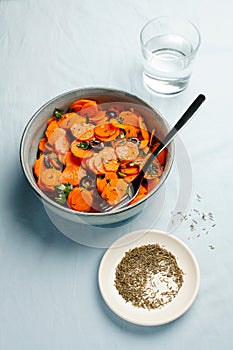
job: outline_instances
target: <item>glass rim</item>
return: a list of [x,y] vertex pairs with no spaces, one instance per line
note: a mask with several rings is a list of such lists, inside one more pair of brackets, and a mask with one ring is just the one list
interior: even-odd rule
[[141,29],[140,34],[140,42],[144,49],[148,51],[149,51],[145,46],[145,45],[142,38],[144,30],[146,29],[146,27],[156,20],[165,19],[179,20],[180,21],[185,22],[193,27],[197,34],[198,41],[196,46],[192,53],[189,54],[185,56],[185,60],[186,59],[195,55],[199,48],[201,43],[201,37],[199,29],[193,22],[189,20],[182,17],[176,16],[160,16],[153,18],[145,23]]

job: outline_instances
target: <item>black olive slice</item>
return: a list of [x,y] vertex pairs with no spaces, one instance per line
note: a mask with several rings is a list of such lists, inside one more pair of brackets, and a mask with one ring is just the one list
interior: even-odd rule
[[95,179],[93,177],[86,175],[88,176],[84,176],[80,181],[80,187],[82,187],[86,189],[86,190],[90,190],[95,188]]
[[102,150],[104,147],[104,143],[98,140],[90,140],[89,143],[91,147],[92,148],[98,150]]

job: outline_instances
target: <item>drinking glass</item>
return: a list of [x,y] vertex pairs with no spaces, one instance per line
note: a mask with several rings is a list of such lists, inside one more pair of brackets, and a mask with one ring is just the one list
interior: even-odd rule
[[143,76],[144,84],[153,92],[167,95],[179,93],[187,87],[192,71],[193,62],[200,45],[200,34],[198,28],[192,23],[184,19],[173,17],[164,16],[162,17],[155,18],[145,24],[140,33],[140,40],[143,58]]

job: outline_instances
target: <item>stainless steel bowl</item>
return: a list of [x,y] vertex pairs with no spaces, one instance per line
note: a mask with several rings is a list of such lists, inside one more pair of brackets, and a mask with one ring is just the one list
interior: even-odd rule
[[167,162],[159,183],[146,197],[134,204],[121,209],[116,212],[104,213],[94,213],[78,212],[62,206],[55,202],[39,189],[36,183],[33,173],[33,165],[36,159],[38,146],[39,141],[45,131],[46,123],[49,118],[53,113],[54,109],[58,108],[66,110],[71,103],[75,100],[85,98],[96,100],[98,103],[119,102],[134,104],[139,112],[144,116],[149,130],[155,129],[159,139],[162,139],[168,131],[168,126],[166,122],[159,112],[137,97],[129,93],[119,90],[103,88],[84,88],[71,91],[58,96],[48,102],[39,109],[31,118],[26,127],[22,136],[20,151],[21,162],[23,171],[32,188],[41,199],[48,213],[58,218],[58,220],[65,220],[74,223],[84,223],[92,225],[107,225],[120,222],[130,218],[139,213],[143,208],[150,197],[155,195],[160,189],[168,175],[172,166],[174,155],[174,146],[172,142],[168,148]]

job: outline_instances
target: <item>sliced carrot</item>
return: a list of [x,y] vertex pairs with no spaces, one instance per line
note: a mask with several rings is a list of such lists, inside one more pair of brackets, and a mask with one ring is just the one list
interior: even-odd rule
[[118,177],[116,173],[114,172],[108,172],[105,174],[105,178],[107,181],[113,179],[118,179]]
[[117,188],[118,191],[119,189],[119,193],[123,196],[125,193],[127,189],[127,185],[128,186],[126,182],[122,179],[117,178],[113,177],[111,178],[105,177],[106,183],[108,185],[112,187]]
[[86,117],[90,118],[94,116],[95,116],[98,111],[98,110],[97,106],[92,106],[92,105],[88,107],[86,106],[79,111],[79,114]]
[[105,177],[97,177],[96,180],[96,186],[99,193],[101,194],[108,183],[111,182],[112,179],[118,179],[118,177],[116,173],[114,172],[108,172],[103,176]]
[[103,138],[107,138],[115,134],[116,130],[116,128],[113,124],[109,123],[104,123],[106,124],[101,124],[95,127],[94,130],[96,136],[99,137]]
[[79,112],[80,115],[85,116],[92,117],[98,113],[98,106],[95,100],[81,99],[76,101],[75,101],[70,105],[69,110],[75,112]]
[[58,125],[57,120],[52,120],[49,124],[45,132],[47,138],[48,140],[56,128],[58,128]]
[[73,109],[73,105],[74,106],[77,104],[81,106],[82,107],[86,106],[85,105],[90,103],[91,104],[96,104],[96,101],[95,100],[85,99],[81,99],[74,101],[70,106],[70,107],[68,108]]
[[101,197],[105,200],[111,205],[115,205],[120,202],[121,196],[119,192],[116,187],[113,187],[108,184],[109,185],[106,185],[102,193]]
[[137,129],[133,126],[128,125],[124,127],[124,128],[126,135],[127,138],[133,137],[137,137]]
[[79,112],[80,115],[89,117],[90,118],[95,116],[98,112],[98,107],[95,101],[87,103],[86,103]]
[[93,156],[93,164],[91,160],[89,166],[91,167],[93,166],[94,168],[93,172],[99,174],[103,174],[107,171],[114,171],[116,168],[115,172],[118,168],[117,157],[113,148],[108,146],[102,150],[98,153],[94,153]]
[[41,173],[41,171],[42,165],[45,170],[44,160],[44,156],[42,153],[39,158],[35,161],[33,168],[34,173],[38,179]]
[[149,140],[150,136],[145,123],[143,118],[140,115],[139,118],[139,125],[142,136],[145,140]]
[[159,183],[160,179],[157,177],[151,180],[148,180],[147,182],[147,186],[148,192],[152,191],[157,184]]
[[47,168],[41,173],[40,178],[41,184],[48,190],[53,191],[55,186],[59,184],[60,184],[61,173],[59,170],[52,168]]
[[103,158],[103,162],[107,162],[111,160],[117,160],[117,156],[114,149],[113,148],[109,146],[105,146],[104,149],[99,152],[99,154],[100,152]]
[[127,175],[123,177],[124,181],[127,181],[125,182],[130,183],[136,178],[137,174],[133,174],[135,175]]
[[103,162],[103,165],[106,171],[109,172],[116,172],[118,170],[119,164],[117,161],[118,160],[110,160],[106,162]]
[[141,140],[140,142],[139,149],[143,149],[147,147],[145,146],[147,146],[149,141],[147,140]]
[[133,204],[142,199],[147,195],[145,194],[137,194],[137,196],[129,203],[132,204]]
[[81,110],[85,105],[86,104],[92,102],[90,103],[95,103],[97,102],[92,100],[86,99],[80,99],[75,101],[70,105],[69,110],[72,111],[76,112]]
[[38,179],[37,184],[38,187],[45,193],[49,196],[49,197],[54,198],[56,194],[56,192],[53,188],[53,190],[48,189],[45,185],[44,187],[43,183],[39,180],[41,179]]
[[40,158],[36,160],[33,167],[33,171],[37,178],[39,177],[40,169],[41,158]]
[[128,184],[122,179],[110,179],[108,183],[106,185],[102,193],[102,198],[112,205],[116,205],[119,202],[126,192]]
[[130,126],[138,127],[139,125],[139,117],[135,112],[129,111],[124,111],[119,114],[119,117],[123,119],[124,124],[126,124]]
[[41,137],[39,144],[39,148],[38,146],[39,150],[41,150],[43,153],[45,151],[45,147],[47,142],[47,138],[43,137],[42,139]]
[[76,187],[69,193],[67,201],[71,209],[78,211],[82,211],[86,212],[90,211],[92,204],[93,198],[90,192],[83,188],[77,187]]
[[97,102],[94,100],[88,100],[82,99],[84,100],[79,100],[79,104],[83,105],[82,106],[82,108],[85,108],[91,106],[97,106]]
[[80,164],[80,159],[73,155],[74,154],[70,151],[68,151],[65,155],[63,161],[63,163],[67,166],[71,165],[74,166],[79,166]]
[[165,148],[164,150],[160,152],[160,153],[157,157],[157,158],[161,165],[165,165],[166,161],[167,153],[167,149]]
[[97,155],[97,152],[93,158],[94,158],[94,166],[96,170],[97,168],[97,173],[100,174],[104,174],[106,171],[104,167],[103,158],[102,154],[100,151]]
[[104,166],[107,163],[111,161],[116,161],[117,159],[116,153],[112,147],[103,147],[105,148],[97,153],[90,151],[90,156],[88,160],[87,158],[85,162],[87,167],[87,168],[93,172],[95,174],[103,174],[107,171]]
[[116,149],[116,153],[119,159],[129,160],[133,160],[136,159],[139,154],[139,151],[137,145],[136,145],[132,142],[131,142],[124,143],[126,144],[116,146],[115,151]]
[[128,164],[124,166],[121,166],[120,168],[120,172],[126,175],[134,175],[139,173],[139,166],[136,165],[136,164],[132,166],[129,166]]
[[70,166],[66,166],[66,167],[62,173],[61,178],[61,183],[63,183],[63,184],[68,182],[75,186],[79,185],[79,173],[80,167],[76,166],[68,165]]
[[39,158],[40,159],[37,159],[34,165],[33,171],[34,169],[34,174],[37,176],[38,182],[39,187],[42,189],[41,178],[43,173],[47,168],[45,164],[45,155],[43,154],[41,154]]
[[71,113],[67,113],[62,116],[62,117],[58,122],[59,127],[68,130],[66,129],[70,129],[72,126],[73,125],[79,123],[84,123],[86,122],[86,118],[82,116],[75,114],[77,113],[72,112]]
[[61,125],[62,124],[73,115],[77,115],[77,114],[73,112],[70,112],[62,114],[61,118],[58,120],[57,120],[59,128]]
[[[96,185],[97,191],[100,193],[98,194],[102,194],[102,193],[107,185],[110,181],[112,179],[118,179],[117,175],[116,174],[116,173],[108,173],[108,176],[106,173],[104,176],[105,177],[99,177],[99,175],[96,179]],[[110,174],[112,175],[110,176],[109,176]]]
[[98,113],[92,117],[89,117],[89,119],[90,121],[95,123],[97,124],[106,122],[108,119],[107,114],[106,116],[106,111],[104,111],[100,110],[99,112],[98,110]]
[[147,195],[145,194],[139,194],[129,203],[132,204],[142,199]]
[[92,129],[90,129],[86,131],[77,138],[81,141],[88,141],[92,139],[94,135],[94,130]]
[[61,136],[54,142],[54,144],[55,150],[59,153],[64,155],[69,151],[70,147],[70,143],[68,137],[65,135]]
[[82,109],[82,107],[78,102],[74,102],[69,108],[69,111],[77,113],[78,112]]
[[[47,168],[45,164],[45,156],[46,155],[42,154],[39,159],[40,159],[39,163],[38,160],[35,162],[34,171],[38,176],[37,177],[37,184],[40,189],[51,197],[53,197],[55,193],[55,190],[53,186],[48,186],[48,183],[44,183],[44,181],[42,180],[46,179],[47,176],[49,176],[49,172],[48,171],[52,170],[52,177],[55,173],[58,174],[61,172],[53,168]],[[57,173],[56,173],[57,171],[59,172]]]
[[95,158],[98,154],[99,153],[93,153],[91,150],[91,156],[85,159],[84,158],[84,163],[87,167],[87,169],[91,171],[93,173],[97,175],[98,173],[99,175],[99,172],[95,166],[94,162]]
[[146,196],[148,192],[146,188],[142,185],[140,185],[138,193],[134,199],[129,203],[132,204],[133,204],[138,201],[142,199]]
[[[48,137],[48,143],[53,146],[54,146],[56,140],[57,141],[61,136],[65,137],[66,135],[66,131],[64,129],[57,127],[55,128],[51,132]],[[52,124],[51,122],[50,126]]]
[[120,129],[118,128],[116,129],[114,134],[108,137],[102,137],[98,136],[98,138],[100,141],[107,142],[114,140],[118,137],[120,133]]
[[[128,186],[128,184],[122,179],[118,179],[117,184],[116,182],[116,187],[119,192],[121,195],[122,198],[126,193]],[[111,185],[112,183],[112,181],[115,181],[113,180],[111,180]]]
[[106,185],[106,180],[105,178],[97,177],[96,180],[96,187],[99,194],[103,194],[102,193]]
[[57,121],[57,120],[54,116],[50,118],[47,120],[47,126],[53,121]]
[[118,177],[116,173],[114,172],[108,172],[103,176],[105,177],[97,177],[96,182],[98,192],[101,194],[108,183],[110,183],[112,179],[118,179]]
[[[165,148],[164,150],[160,152],[158,156],[156,157],[162,166],[163,165],[166,163],[167,149]],[[154,151],[160,144],[161,143],[156,143],[153,148]]]
[[[94,130],[94,125],[90,123],[74,123],[70,129],[74,137],[80,140],[83,139],[83,141],[93,137],[94,133],[93,128]],[[87,132],[91,131],[90,132],[90,133]],[[85,136],[86,135],[88,136]]]
[[138,194],[147,194],[148,192],[146,188],[141,184],[140,185]]
[[72,142],[71,147],[71,151],[73,154],[75,156],[79,158],[86,158],[91,157],[93,153],[89,150],[91,149],[83,149],[81,146],[82,143],[76,140]]
[[124,124],[119,122],[118,119],[114,118],[110,118],[109,122],[115,126],[115,127],[122,128],[124,127]]
[[153,129],[150,135],[150,138],[148,147],[150,148],[152,146],[155,133],[155,129]]

